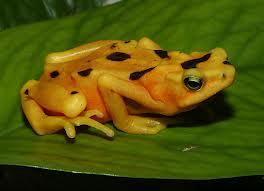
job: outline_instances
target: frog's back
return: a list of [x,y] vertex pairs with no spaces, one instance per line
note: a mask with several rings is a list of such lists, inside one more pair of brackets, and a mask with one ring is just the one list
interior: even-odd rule
[[77,68],[76,66],[76,62],[72,62],[70,68],[73,70],[70,72],[77,72],[89,69],[91,69],[95,72],[104,72],[113,74],[118,76],[122,78],[123,76],[127,78],[127,74],[128,75],[133,72],[138,71],[157,66],[160,63],[161,59],[159,55],[155,53],[155,51],[138,47],[136,41],[125,41],[111,44],[100,48],[100,49],[96,50],[86,57],[80,60]]
[[87,70],[95,72],[103,72],[115,74],[121,77],[120,73],[128,75],[132,72],[139,71],[153,67],[159,65],[162,60],[162,56],[160,52],[153,50],[142,48],[137,46],[138,42],[133,40],[129,41],[120,41],[109,44],[93,51],[88,55],[84,57],[79,59],[61,63],[57,64],[50,64],[45,66],[45,72],[49,73],[51,70],[54,71],[62,70],[68,74],[81,72]]
[[[46,65],[44,74],[41,78],[42,80],[46,80],[50,77],[52,73],[59,73],[61,77],[56,77],[55,82],[60,84],[67,88],[67,87],[72,88],[72,86],[77,86],[86,95],[87,101],[87,110],[93,109],[97,109],[104,113],[104,119],[99,120],[104,122],[110,120],[102,98],[98,88],[98,79],[100,75],[107,73],[122,79],[129,80],[132,73],[145,70],[151,68],[153,68],[160,64],[162,60],[162,55],[158,51],[147,49],[137,46],[138,42],[133,40],[131,41],[119,41],[101,47],[93,51],[88,55],[82,58],[61,63]],[[137,83],[135,80],[133,83]]]

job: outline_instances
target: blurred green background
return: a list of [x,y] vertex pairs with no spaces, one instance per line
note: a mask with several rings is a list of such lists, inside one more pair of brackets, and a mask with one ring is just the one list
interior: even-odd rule
[[35,22],[40,21],[51,19],[61,18],[67,16],[73,15],[80,12],[84,11],[88,11],[95,8],[111,4],[121,0],[1,0],[0,3],[1,4],[0,9],[0,31],[8,28],[23,24],[27,24]]

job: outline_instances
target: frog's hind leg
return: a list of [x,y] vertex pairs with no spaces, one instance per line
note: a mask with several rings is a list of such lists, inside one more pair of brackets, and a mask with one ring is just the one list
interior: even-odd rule
[[155,134],[162,130],[162,129],[166,128],[166,124],[161,121],[150,118],[137,116],[133,115],[129,115],[124,101],[121,96],[127,97],[147,106],[156,108],[162,108],[163,104],[155,101],[149,96],[147,91],[136,85],[128,81],[122,80],[110,75],[106,74],[98,78],[98,84],[107,108],[112,118],[113,122],[117,128],[128,133],[135,134]]
[[30,80],[23,86],[20,92],[21,100],[22,104],[22,108],[29,122],[37,134],[41,135],[50,134],[51,134],[60,130],[64,128],[68,137],[70,138],[74,138],[75,136],[75,129],[73,125],[63,117],[59,116],[49,116],[45,114],[43,110],[33,99],[28,96],[28,92],[32,86],[33,86],[38,82],[34,80]]
[[88,56],[92,52],[104,46],[106,46],[117,42],[121,42],[118,40],[100,40],[98,41],[92,42],[78,47],[61,52],[52,53],[47,55],[46,60],[46,65],[49,64],[54,64],[61,63],[78,59]]

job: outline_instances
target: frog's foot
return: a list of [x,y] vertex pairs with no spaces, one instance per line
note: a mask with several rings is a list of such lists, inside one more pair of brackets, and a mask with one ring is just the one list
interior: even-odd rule
[[126,126],[124,126],[122,130],[129,133],[134,134],[156,134],[162,130],[166,128],[166,124],[160,121],[156,120],[152,118],[135,116],[129,115],[128,120],[128,122]]

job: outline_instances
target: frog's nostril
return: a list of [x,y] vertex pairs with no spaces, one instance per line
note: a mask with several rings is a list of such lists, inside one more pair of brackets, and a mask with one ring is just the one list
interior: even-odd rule
[[223,79],[226,79],[227,75],[226,77],[226,73],[222,72],[224,73],[221,74]]

